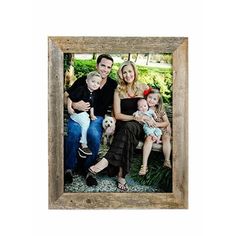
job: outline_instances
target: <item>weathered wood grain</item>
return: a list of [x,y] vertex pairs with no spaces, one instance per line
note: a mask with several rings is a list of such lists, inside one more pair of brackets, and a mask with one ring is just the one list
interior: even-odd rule
[[80,52],[87,53],[128,53],[126,52],[133,53],[148,53],[146,52],[153,53],[157,52],[160,53],[171,53],[186,39],[179,37],[174,38],[172,37],[50,37],[63,52],[68,53],[76,53]]
[[132,208],[147,209],[162,208],[168,209],[185,208],[181,201],[176,201],[174,194],[170,193],[110,193],[65,193],[56,201],[55,201],[52,207],[54,209],[74,209],[78,208],[83,209],[103,209],[108,208],[119,209]]
[[[48,102],[49,108],[48,112],[49,116],[48,120],[49,128],[48,132],[49,158],[49,209],[98,209],[111,208],[115,209],[122,208],[141,208],[145,209],[158,208],[188,208],[188,39],[184,37],[49,37],[48,41],[49,49],[49,61]],[[148,53],[173,53],[173,68],[174,72],[173,91],[173,159],[173,193],[64,193],[64,179],[63,170],[64,162],[63,115],[63,53]]]
[[174,73],[173,88],[173,148],[173,169],[174,167],[173,176],[173,191],[176,197],[182,200],[186,208],[188,205],[187,201],[188,195],[188,49],[188,42],[186,39],[173,53],[173,69]]
[[63,152],[64,145],[63,141],[64,133],[64,128],[63,121],[64,123],[63,114],[63,52],[57,47],[53,41],[49,39],[49,66],[48,71],[49,75],[48,86],[49,91],[48,92],[48,141],[49,163],[49,205],[53,204],[63,193],[64,189],[63,184],[63,161],[64,157]]

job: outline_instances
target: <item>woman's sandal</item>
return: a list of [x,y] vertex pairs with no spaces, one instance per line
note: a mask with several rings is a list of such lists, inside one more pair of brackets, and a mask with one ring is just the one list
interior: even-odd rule
[[145,176],[148,171],[148,167],[143,165],[142,164],[139,172],[139,175],[143,176],[144,174]]
[[128,186],[125,179],[123,178],[118,178],[117,188],[123,191],[127,191],[128,190]]
[[95,175],[96,174],[103,170],[104,169],[108,166],[108,160],[106,158],[102,158],[98,163],[92,166],[88,169],[89,171],[90,172]]

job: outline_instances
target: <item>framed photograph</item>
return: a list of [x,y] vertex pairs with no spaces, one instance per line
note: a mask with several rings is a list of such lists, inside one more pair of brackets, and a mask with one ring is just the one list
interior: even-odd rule
[[[48,37],[48,71],[49,75],[48,82],[48,150],[49,155],[48,159],[49,201],[49,209],[132,209],[161,209],[165,208],[174,209],[188,209],[188,38],[184,37]],[[120,56],[121,55],[127,55],[128,59],[133,55],[136,55],[135,60],[141,55],[144,60],[148,63],[151,55],[171,55],[172,80],[171,85],[172,141],[171,191],[149,192],[95,192],[83,191],[79,192],[66,190],[64,182],[64,138],[65,132],[64,128],[65,124],[64,109],[65,71],[65,55],[72,54],[74,55],[99,54],[104,53]],[[160,57],[155,57],[155,61],[160,61]]]

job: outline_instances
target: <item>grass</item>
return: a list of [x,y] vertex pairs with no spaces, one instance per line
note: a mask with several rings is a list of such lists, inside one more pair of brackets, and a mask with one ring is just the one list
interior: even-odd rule
[[131,167],[130,175],[134,180],[143,185],[151,186],[155,186],[163,190],[163,192],[172,192],[172,169],[165,167],[163,167],[164,158],[162,153],[155,152],[151,152],[148,162],[148,171],[146,175],[144,176],[139,176],[139,170],[142,163],[142,155],[139,153],[136,154]]

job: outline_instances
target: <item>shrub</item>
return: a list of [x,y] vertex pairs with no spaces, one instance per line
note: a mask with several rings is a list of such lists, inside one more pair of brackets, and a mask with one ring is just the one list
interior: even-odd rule
[[[137,65],[137,67],[139,74],[139,81],[143,82],[154,88],[159,88],[161,93],[162,94],[164,103],[171,105],[172,105],[172,69],[170,68],[157,68],[142,66]],[[81,76],[86,75],[90,72],[94,70],[96,70],[96,61],[94,60],[83,60],[75,59],[74,62],[74,66],[75,76],[76,78],[80,78]],[[117,72],[120,65],[120,63],[115,63],[110,74],[110,77],[115,80],[117,80]]]

